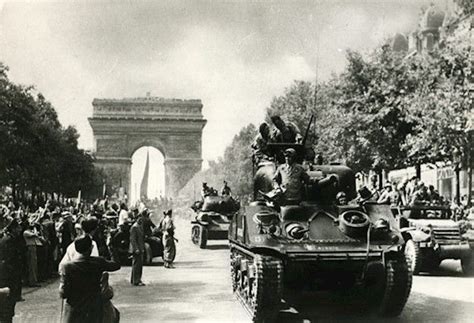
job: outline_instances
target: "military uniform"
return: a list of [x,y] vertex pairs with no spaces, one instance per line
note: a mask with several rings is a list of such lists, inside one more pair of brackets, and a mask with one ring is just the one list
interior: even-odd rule
[[284,192],[284,196],[287,204],[298,204],[302,200],[303,194],[304,183],[308,183],[310,179],[308,175],[302,166],[296,163],[291,165],[286,163],[279,166],[276,171],[274,175],[274,180],[282,186]]

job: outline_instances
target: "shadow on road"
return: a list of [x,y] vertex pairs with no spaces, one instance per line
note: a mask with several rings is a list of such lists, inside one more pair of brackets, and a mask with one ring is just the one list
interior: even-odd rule
[[[412,293],[404,310],[399,317],[391,318],[380,317],[372,313],[367,313],[364,309],[364,300],[357,297],[349,292],[309,292],[287,291],[285,294],[285,302],[283,310],[279,314],[277,322],[319,322],[323,321],[338,322],[420,322],[459,322],[470,321],[474,312],[474,304],[469,302],[457,301],[428,296],[424,294],[416,293]],[[416,300],[416,304],[410,303],[410,298]],[[445,308],[445,311],[440,311],[439,308]]]
[[229,248],[228,244],[214,244],[212,245],[208,245],[206,248],[206,249],[211,250],[222,250],[229,249]]

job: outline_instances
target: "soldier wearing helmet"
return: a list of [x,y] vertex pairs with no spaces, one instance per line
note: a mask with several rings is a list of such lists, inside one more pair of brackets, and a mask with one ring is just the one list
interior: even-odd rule
[[339,205],[346,205],[348,204],[347,197],[346,193],[342,191],[341,191],[337,193],[336,198],[336,204]]

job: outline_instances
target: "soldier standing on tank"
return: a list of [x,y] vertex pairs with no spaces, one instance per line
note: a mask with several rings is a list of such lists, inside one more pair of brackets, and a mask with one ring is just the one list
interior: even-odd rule
[[271,117],[272,122],[276,126],[271,137],[274,142],[287,143],[301,143],[302,137],[299,130],[295,124],[291,123],[287,124],[282,120],[280,116],[276,115]]
[[302,199],[303,189],[303,185],[310,182],[309,176],[303,167],[295,161],[296,152],[293,148],[289,148],[284,151],[285,163],[278,167],[274,175],[273,179],[278,188],[282,190],[285,201],[285,204],[296,205],[300,203]]
[[225,180],[223,181],[224,185],[221,191],[221,195],[224,196],[230,196],[232,192],[231,193],[231,188],[229,187],[227,182]]
[[206,182],[204,182],[202,183],[201,196],[203,200],[206,196],[212,195],[213,191],[212,193],[212,188],[209,187]]
[[253,159],[255,164],[258,165],[262,161],[270,159],[270,154],[268,150],[268,144],[271,140],[270,129],[267,123],[263,122],[259,127],[259,132],[255,138],[251,146],[253,150]]

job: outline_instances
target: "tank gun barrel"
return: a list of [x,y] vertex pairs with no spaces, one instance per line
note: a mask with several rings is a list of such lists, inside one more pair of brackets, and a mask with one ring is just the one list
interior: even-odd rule
[[325,177],[321,179],[317,182],[319,187],[322,188],[326,187],[338,182],[338,177],[335,175],[332,175]]
[[314,116],[315,115],[311,115],[311,117],[307,127],[305,133],[302,143],[303,147],[305,145],[307,138],[309,134],[309,131],[313,122]]

